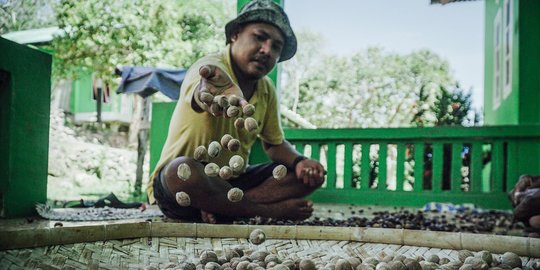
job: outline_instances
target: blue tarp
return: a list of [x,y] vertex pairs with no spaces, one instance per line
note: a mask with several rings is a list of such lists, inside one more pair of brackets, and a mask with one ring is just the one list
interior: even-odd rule
[[185,77],[187,70],[185,69],[170,69],[134,66],[124,66],[121,71],[117,69],[117,74],[121,75],[121,82],[119,88],[117,89],[117,93],[132,93],[141,95],[143,97],[147,97],[158,91],[162,92],[166,96],[174,100],[178,100],[179,96],[180,87]]

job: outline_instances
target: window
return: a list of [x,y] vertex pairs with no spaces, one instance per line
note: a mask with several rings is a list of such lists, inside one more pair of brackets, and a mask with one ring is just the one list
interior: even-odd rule
[[513,0],[505,0],[503,8],[504,19],[503,32],[504,36],[503,45],[504,52],[503,53],[503,83],[503,100],[511,93],[512,89],[512,50],[513,22],[513,18],[512,14],[513,10]]
[[499,10],[496,15],[494,21],[494,34],[493,32],[494,40],[493,60],[494,65],[493,84],[493,109],[495,110],[500,105],[501,101],[502,88],[501,81],[501,42],[502,44],[501,36],[502,32],[501,17],[501,11]]

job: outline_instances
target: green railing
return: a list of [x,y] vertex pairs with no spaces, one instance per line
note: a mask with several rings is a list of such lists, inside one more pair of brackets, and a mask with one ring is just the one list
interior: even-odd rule
[[[326,181],[323,187],[310,196],[316,202],[402,206],[420,206],[429,202],[473,203],[486,208],[503,209],[511,207],[505,193],[512,188],[521,174],[540,173],[540,126],[499,126],[495,127],[458,127],[412,128],[348,129],[285,129],[286,138],[303,154],[321,161],[327,170]],[[154,103],[152,112],[151,141],[150,149],[151,169],[155,166],[165,139],[171,114],[174,108],[174,103]],[[252,164],[268,160],[259,146],[254,146],[250,160]]]
[[351,129],[286,130],[286,138],[293,143],[298,151],[322,162],[327,169],[326,185],[311,196],[314,201],[325,202],[406,206],[419,206],[430,202],[473,203],[488,208],[509,208],[510,204],[505,194],[513,187],[520,174],[539,172],[540,126],[502,126],[498,127],[459,127],[413,128]]

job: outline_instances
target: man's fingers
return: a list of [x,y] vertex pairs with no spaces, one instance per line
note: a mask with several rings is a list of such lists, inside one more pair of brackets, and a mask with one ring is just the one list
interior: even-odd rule
[[207,65],[203,65],[199,70],[199,74],[204,78],[209,79],[214,76],[215,72],[215,67],[213,66]]

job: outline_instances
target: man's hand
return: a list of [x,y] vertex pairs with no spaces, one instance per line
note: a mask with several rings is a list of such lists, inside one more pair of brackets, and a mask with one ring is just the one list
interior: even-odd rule
[[201,78],[196,100],[198,104],[203,103],[207,105],[200,107],[216,116],[223,115],[227,107],[218,106],[216,101],[214,99],[215,96],[222,95],[228,97],[233,95],[239,97],[239,103],[238,105],[242,107],[248,104],[244,97],[240,87],[234,83],[230,77],[222,70],[218,67],[211,65],[204,65],[198,70]]
[[321,186],[324,181],[324,176],[326,172],[324,168],[318,161],[310,159],[305,159],[301,161],[296,165],[295,171],[297,178],[302,180],[304,184],[312,187]]
[[518,204],[517,205],[514,210],[514,217],[518,220],[524,221],[528,219],[533,216],[540,215],[540,189],[532,188],[534,189],[529,189],[523,193]]
[[520,199],[517,195],[527,190],[527,189],[536,188],[540,188],[540,175],[522,175],[519,179],[514,188],[508,194],[514,208],[515,207],[520,203],[519,200]]

